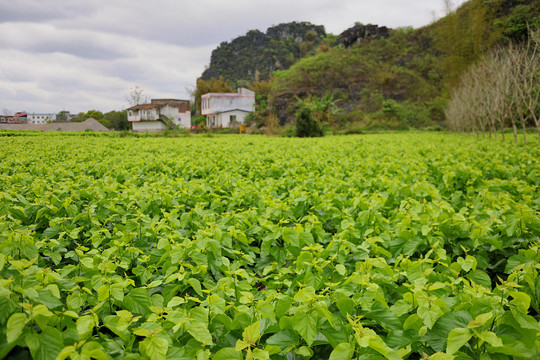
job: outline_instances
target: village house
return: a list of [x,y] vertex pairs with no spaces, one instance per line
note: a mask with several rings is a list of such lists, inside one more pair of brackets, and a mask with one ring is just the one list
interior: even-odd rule
[[19,124],[46,124],[62,120],[63,121],[70,121],[76,116],[67,111],[60,111],[61,116],[62,114],[62,119],[59,119],[57,113],[28,113],[24,111],[15,113],[15,115],[0,115],[0,123]]
[[167,99],[152,99],[150,104],[142,104],[133,106],[127,109],[128,120],[132,125],[133,132],[160,132],[172,125],[176,125],[180,127],[187,128],[191,128],[191,112],[189,100]]
[[27,124],[28,122],[27,113],[25,112],[18,112],[14,114],[16,115],[0,115],[0,123],[11,124]]
[[226,128],[233,127],[244,124],[245,117],[253,110],[255,102],[255,93],[245,88],[239,88],[237,93],[208,93],[201,96],[201,113],[207,118],[207,126],[211,128],[220,127]]

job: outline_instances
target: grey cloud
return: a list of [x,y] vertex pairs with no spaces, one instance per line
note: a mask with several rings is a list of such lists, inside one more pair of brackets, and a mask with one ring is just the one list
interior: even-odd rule
[[58,52],[73,55],[82,58],[98,60],[110,60],[125,57],[127,56],[123,53],[94,42],[90,38],[89,41],[72,42],[66,41],[45,41],[35,45],[33,51],[41,53],[54,53]]
[[[281,23],[295,20],[299,21],[310,20],[304,16],[320,8],[316,1],[308,2],[304,1],[292,2],[285,0],[275,0],[271,2],[264,2],[239,0],[232,2],[209,0],[200,0],[196,2],[185,2],[162,0],[149,2],[145,1],[136,1],[119,0],[112,2],[95,1],[93,8],[88,11],[86,15],[60,19],[54,23],[60,27],[103,31],[183,46],[201,46],[228,41],[253,29],[265,31],[267,27]],[[322,0],[322,4],[329,4],[330,0]]]
[[88,12],[92,5],[88,3],[77,1],[38,0],[17,0],[15,1],[5,0],[0,3],[0,23],[5,22],[32,22],[36,23],[47,22],[58,19],[76,17],[81,13]]
[[67,30],[59,29],[51,25],[43,24],[21,23],[16,25],[10,24],[0,24],[0,30],[4,35],[0,40],[0,46],[6,49],[14,49],[32,53],[64,53],[83,58],[107,60],[128,56],[119,50],[116,42],[110,40],[108,35],[97,32],[84,31],[78,30]]

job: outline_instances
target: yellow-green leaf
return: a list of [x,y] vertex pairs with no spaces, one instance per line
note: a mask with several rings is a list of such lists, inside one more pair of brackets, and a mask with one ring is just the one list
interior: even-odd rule
[[27,316],[23,313],[15,313],[10,316],[7,322],[6,335],[8,344],[16,341],[22,333],[23,330],[27,322]]
[[190,335],[192,335],[194,339],[204,344],[207,344],[212,342],[212,337],[208,329],[207,325],[197,321],[191,321],[187,324],[186,325],[186,329]]
[[478,338],[488,343],[492,346],[497,347],[501,347],[503,346],[502,339],[498,337],[495,333],[487,330],[484,330],[478,334]]
[[468,328],[455,328],[450,331],[448,336],[447,343],[447,348],[446,352],[449,354],[453,354],[456,352],[470,340],[472,336],[472,334]]
[[334,348],[329,357],[329,360],[348,360],[351,358],[352,354],[352,348],[350,344],[348,343],[340,343]]
[[260,337],[261,336],[260,331],[260,323],[261,322],[257,321],[256,322],[245,328],[242,334],[243,335],[243,339],[251,344],[256,344]]
[[92,332],[95,325],[93,317],[90,315],[86,315],[81,317],[76,321],[76,323],[77,331],[81,339],[85,339],[90,336]]

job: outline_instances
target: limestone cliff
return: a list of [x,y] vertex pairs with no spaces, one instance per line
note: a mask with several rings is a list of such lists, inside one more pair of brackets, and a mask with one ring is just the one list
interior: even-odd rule
[[245,35],[228,42],[223,42],[212,52],[210,65],[202,74],[202,79],[208,80],[212,77],[222,76],[226,79],[237,83],[264,80],[268,80],[275,70],[286,70],[299,59],[311,53],[326,34],[324,27],[305,22],[292,22],[271,27],[264,33],[258,30],[251,30]]

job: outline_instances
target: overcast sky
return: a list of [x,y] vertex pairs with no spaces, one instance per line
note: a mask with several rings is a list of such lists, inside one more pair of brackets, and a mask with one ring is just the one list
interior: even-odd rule
[[412,26],[416,28],[429,24],[443,14],[443,0],[191,0],[0,0],[0,114],[7,111],[52,112],[66,110],[76,113],[96,109],[104,112],[125,109],[128,104],[127,98],[131,88],[138,85],[149,98],[171,98],[190,99],[189,93],[210,61],[211,52],[223,41],[230,41],[254,28],[264,32],[271,26],[290,21],[305,21],[324,26],[327,32],[337,35],[358,22],[391,27]]

